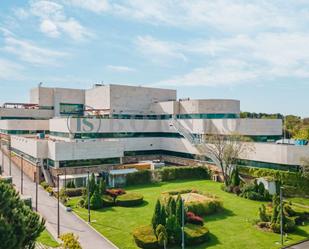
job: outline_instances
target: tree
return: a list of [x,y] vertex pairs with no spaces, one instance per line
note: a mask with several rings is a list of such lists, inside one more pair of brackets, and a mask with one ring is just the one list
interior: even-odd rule
[[174,198],[172,197],[169,203],[168,210],[169,208],[169,216],[174,215],[176,215],[176,202]]
[[159,224],[161,225],[158,225],[156,229],[156,233],[155,233],[158,239],[158,244],[161,246],[167,245],[168,241],[168,235],[166,229],[163,225]]
[[100,195],[101,195],[105,194],[106,188],[106,184],[103,178],[101,178],[99,182],[99,191]]
[[241,156],[245,156],[248,152],[253,151],[253,145],[250,140],[243,136],[236,134],[227,135],[223,135],[217,134],[221,132],[217,131],[215,135],[209,135],[204,137],[204,142],[200,145],[200,149],[221,168],[222,173],[224,180],[225,185],[228,186],[231,173],[234,167],[237,163],[238,158]]
[[269,218],[267,214],[266,213],[266,208],[264,204],[262,204],[262,205],[259,209],[259,213],[260,221],[264,222],[268,222],[269,220]]
[[159,198],[156,203],[155,210],[155,211],[152,218],[152,226],[154,230],[155,231],[157,227],[160,223],[161,219],[161,204]]
[[160,225],[161,223],[164,227],[166,224],[166,218],[167,218],[165,206],[163,205],[162,204],[160,215]]
[[60,236],[60,238],[63,242],[62,246],[61,244],[62,249],[82,249],[82,248],[78,240],[78,237],[76,236],[72,233],[68,233]]
[[6,183],[0,182],[0,238],[1,244],[0,248],[11,249],[33,249],[35,246],[35,241],[40,234],[45,228],[45,220],[40,218],[40,216],[34,212],[27,206],[24,203],[20,198],[19,195],[14,188],[10,185]]
[[89,182],[87,184],[87,192],[88,190],[88,186],[89,184],[89,188],[90,196],[92,196],[96,189],[96,185],[97,185],[95,180],[95,176],[94,173],[92,173],[89,179]]
[[309,158],[302,158],[301,161],[301,166],[300,164],[301,168],[302,176],[308,179],[309,179]]
[[239,186],[240,184],[240,180],[238,167],[236,166],[234,170],[233,169],[232,180],[232,186]]
[[178,195],[176,203],[176,218],[179,224],[182,224],[183,212],[182,213],[183,209],[183,201],[181,197],[181,195]]
[[102,198],[99,192],[98,188],[96,188],[93,194],[90,199],[90,208],[94,210],[102,208],[103,205]]

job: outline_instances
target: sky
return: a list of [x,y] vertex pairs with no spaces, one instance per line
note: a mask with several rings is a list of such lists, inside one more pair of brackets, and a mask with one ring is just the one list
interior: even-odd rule
[[29,89],[43,82],[43,86],[89,88],[95,83],[136,85],[177,89],[179,98],[189,97],[192,99],[219,98],[240,99],[242,111],[291,114],[309,118],[309,0],[181,0],[52,0],[48,1],[36,0],[0,0],[0,102],[28,102]]

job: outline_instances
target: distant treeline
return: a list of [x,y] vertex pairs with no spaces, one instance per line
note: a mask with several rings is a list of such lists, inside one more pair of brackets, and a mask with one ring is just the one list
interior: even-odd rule
[[277,113],[273,114],[263,113],[241,112],[240,116],[242,117],[240,118],[247,118],[268,119],[281,119],[283,120],[284,128],[286,133],[286,137],[289,138],[301,139],[305,139],[309,140],[309,118],[302,118],[298,116],[293,115],[289,115],[285,116],[283,114]]

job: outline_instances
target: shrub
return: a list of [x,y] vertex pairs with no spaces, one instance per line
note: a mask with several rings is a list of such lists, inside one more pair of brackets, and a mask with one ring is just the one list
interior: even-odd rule
[[209,240],[209,231],[206,227],[197,225],[189,224],[188,223],[185,227],[185,240],[186,244],[191,245],[195,245],[203,243]]
[[63,244],[61,245],[63,249],[82,249],[82,248],[78,240],[78,237],[76,236],[72,233],[68,233],[60,236],[60,238],[63,242]]
[[49,185],[46,189],[47,192],[52,195],[53,193],[53,188],[50,186]]
[[204,225],[204,221],[202,217],[196,215],[192,212],[187,212],[186,217],[186,221],[191,224],[194,224],[202,226]]
[[133,173],[127,174],[126,179],[126,184],[129,185],[133,185],[144,184],[151,183],[152,181],[152,172],[149,170],[142,170]]
[[94,192],[94,193],[90,199],[90,208],[94,210],[95,210],[99,209],[103,207],[102,199],[100,195],[98,190],[96,189]]
[[66,188],[76,188],[74,181],[68,181],[67,185],[66,183]]
[[103,195],[102,198],[102,203],[103,207],[110,207],[115,205],[114,200],[111,196],[107,195]]
[[65,190],[65,194],[69,197],[76,197],[81,196],[86,192],[86,188],[68,188]]
[[126,194],[125,190],[121,189],[110,189],[106,190],[107,195],[111,196],[112,197],[118,197],[118,196]]
[[190,202],[187,204],[186,205],[188,211],[198,215],[201,216],[212,214],[217,212],[221,210],[223,205],[222,206],[222,202],[216,199],[213,199],[202,202],[194,201],[195,202]]
[[201,166],[197,167],[179,166],[177,167],[165,167],[159,170],[158,171],[159,174],[162,181],[167,181],[183,179],[210,179],[211,177],[210,171],[209,171],[207,167],[203,167]]
[[148,249],[157,249],[158,247],[158,241],[151,226],[146,226],[135,229],[133,232],[133,237],[137,246],[141,248]]
[[116,204],[119,206],[126,207],[131,207],[141,205],[143,202],[143,196],[141,194],[135,193],[126,193],[126,194],[118,196],[116,200]]
[[46,190],[49,186],[49,184],[47,182],[43,181],[39,184]]
[[100,195],[101,195],[105,194],[106,190],[106,183],[102,177],[99,182],[99,187],[98,185]]
[[155,209],[152,219],[152,225],[154,232],[155,230],[160,223],[161,215],[161,204],[159,198],[156,203]]
[[168,243],[168,235],[166,229],[163,225],[162,226],[161,224],[157,226],[155,233],[158,239],[158,244],[161,246],[167,245]]

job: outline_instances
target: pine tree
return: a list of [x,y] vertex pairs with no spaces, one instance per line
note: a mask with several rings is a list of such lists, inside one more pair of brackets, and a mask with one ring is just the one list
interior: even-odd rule
[[156,227],[160,224],[161,218],[161,204],[159,198],[156,203],[155,210],[155,211],[152,218],[152,226],[155,232]]
[[103,178],[101,178],[99,182],[99,192],[101,196],[105,194],[106,188],[106,184]]
[[168,206],[169,210],[169,215],[176,215],[176,202],[174,198],[171,198],[171,200],[169,204],[169,208]]
[[167,216],[165,207],[166,206],[162,205],[160,215],[160,225],[161,223],[164,227],[166,224],[166,220]]
[[183,208],[183,201],[180,195],[178,195],[176,203],[176,218],[179,224],[182,224]]
[[102,208],[103,205],[102,198],[99,192],[98,188],[96,188],[93,194],[90,199],[90,208],[94,210]]
[[236,167],[233,172],[232,177],[232,186],[239,186],[240,184],[240,179],[238,167]]

